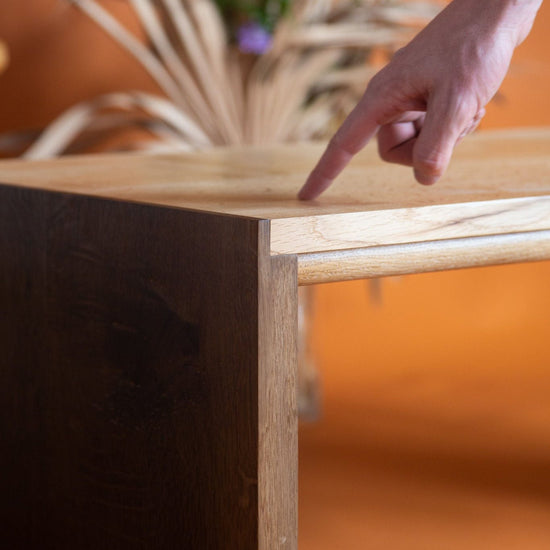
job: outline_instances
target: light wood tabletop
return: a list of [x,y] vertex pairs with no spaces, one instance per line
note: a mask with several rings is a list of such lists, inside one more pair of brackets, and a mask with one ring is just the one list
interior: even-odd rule
[[373,146],[367,147],[353,162],[331,189],[314,202],[300,202],[295,196],[324,147],[318,144],[285,145],[253,149],[216,149],[197,153],[159,156],[127,155],[68,157],[53,161],[10,161],[0,163],[0,180],[4,183],[209,212],[270,220],[271,254],[298,254],[300,284],[542,259],[550,252],[550,159],[550,128],[480,133],[467,139],[457,147],[451,167],[440,183],[427,188],[414,182],[410,169],[381,163]]

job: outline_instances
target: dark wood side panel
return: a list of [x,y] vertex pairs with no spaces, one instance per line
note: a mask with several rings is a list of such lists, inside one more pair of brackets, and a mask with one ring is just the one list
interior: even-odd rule
[[[270,513],[259,514],[258,472],[269,472],[269,467],[259,468],[259,364],[270,365],[272,351],[260,362],[261,341],[278,335],[258,332],[261,294],[271,292],[269,278],[259,282],[259,254],[267,254],[264,222],[2,186],[0,190],[0,299],[1,513],[0,546],[7,548],[77,549],[257,549],[261,522],[270,521]],[[273,423],[268,424],[270,457],[295,451],[295,428],[291,426],[288,440]],[[269,484],[295,485],[295,472],[271,474]],[[294,548],[292,529],[280,527],[291,534],[280,548]],[[293,361],[292,338],[285,337],[291,346],[283,361]],[[271,498],[272,506],[281,507],[286,495]],[[274,406],[286,406],[293,401],[277,400]],[[261,396],[264,408],[269,394]]]

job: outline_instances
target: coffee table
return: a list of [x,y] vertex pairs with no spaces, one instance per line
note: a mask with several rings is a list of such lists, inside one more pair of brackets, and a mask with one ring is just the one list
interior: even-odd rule
[[414,183],[408,169],[380,163],[372,146],[359,155],[334,187],[316,201],[306,204],[293,198],[323,148],[310,144],[215,150],[182,155],[153,156],[130,154],[76,157],[40,162],[6,161],[0,162],[0,343],[2,351],[2,448],[4,540],[12,548],[296,549],[297,545],[297,488],[298,425],[296,405],[297,285],[506,263],[550,259],[550,129],[478,134],[460,145],[446,178],[429,189]]

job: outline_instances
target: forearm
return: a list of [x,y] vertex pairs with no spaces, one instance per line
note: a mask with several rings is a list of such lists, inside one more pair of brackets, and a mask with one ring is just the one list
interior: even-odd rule
[[517,26],[520,30],[517,37],[516,46],[520,44],[528,35],[531,29],[538,11],[541,5],[543,0],[505,0],[509,5],[507,16],[512,18],[512,22],[516,17],[521,23]]
[[468,10],[476,14],[481,28],[489,26],[498,29],[503,32],[509,32],[515,47],[519,45],[526,38],[530,31],[543,0],[452,0],[449,6],[451,9]]

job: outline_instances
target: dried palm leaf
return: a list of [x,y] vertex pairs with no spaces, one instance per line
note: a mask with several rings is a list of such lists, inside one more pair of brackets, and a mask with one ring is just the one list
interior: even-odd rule
[[312,139],[324,136],[333,129],[334,121],[356,102],[373,71],[368,62],[370,54],[378,48],[391,53],[438,11],[435,2],[384,0],[298,0],[292,4],[290,12],[276,24],[271,50],[260,56],[244,55],[233,42],[213,0],[130,0],[147,36],[148,44],[141,41],[95,0],[68,0],[91,18],[132,55],[156,81],[167,97],[163,98],[141,93],[108,94],[93,101],[75,106],[53,122],[26,154],[29,159],[60,154],[81,134],[93,129],[95,119],[112,110],[137,111],[150,119],[149,129],[156,139],[180,149],[184,146],[193,148],[229,144],[253,144]]
[[117,21],[112,15],[93,0],[70,0],[83,11],[109,34],[141,63],[147,71],[171,99],[175,102],[182,102],[184,99],[179,88],[176,83],[160,61],[153,55],[151,51]]
[[204,96],[199,88],[196,86],[191,74],[171,43],[163,27],[157,11],[154,7],[151,0],[130,0],[136,11],[153,45],[167,68],[175,78],[194,115],[200,119],[208,118],[210,114]]
[[127,93],[106,94],[92,101],[79,104],[68,110],[45,130],[41,137],[22,155],[30,160],[54,156],[58,151],[63,150],[85,129],[91,129],[94,122],[101,112],[106,109],[134,110],[138,109],[144,112],[151,120],[162,121],[167,128],[171,128],[180,135],[182,141],[192,142],[195,147],[201,146],[205,147],[211,145],[209,139],[199,127],[179,109],[166,99],[139,92]]

